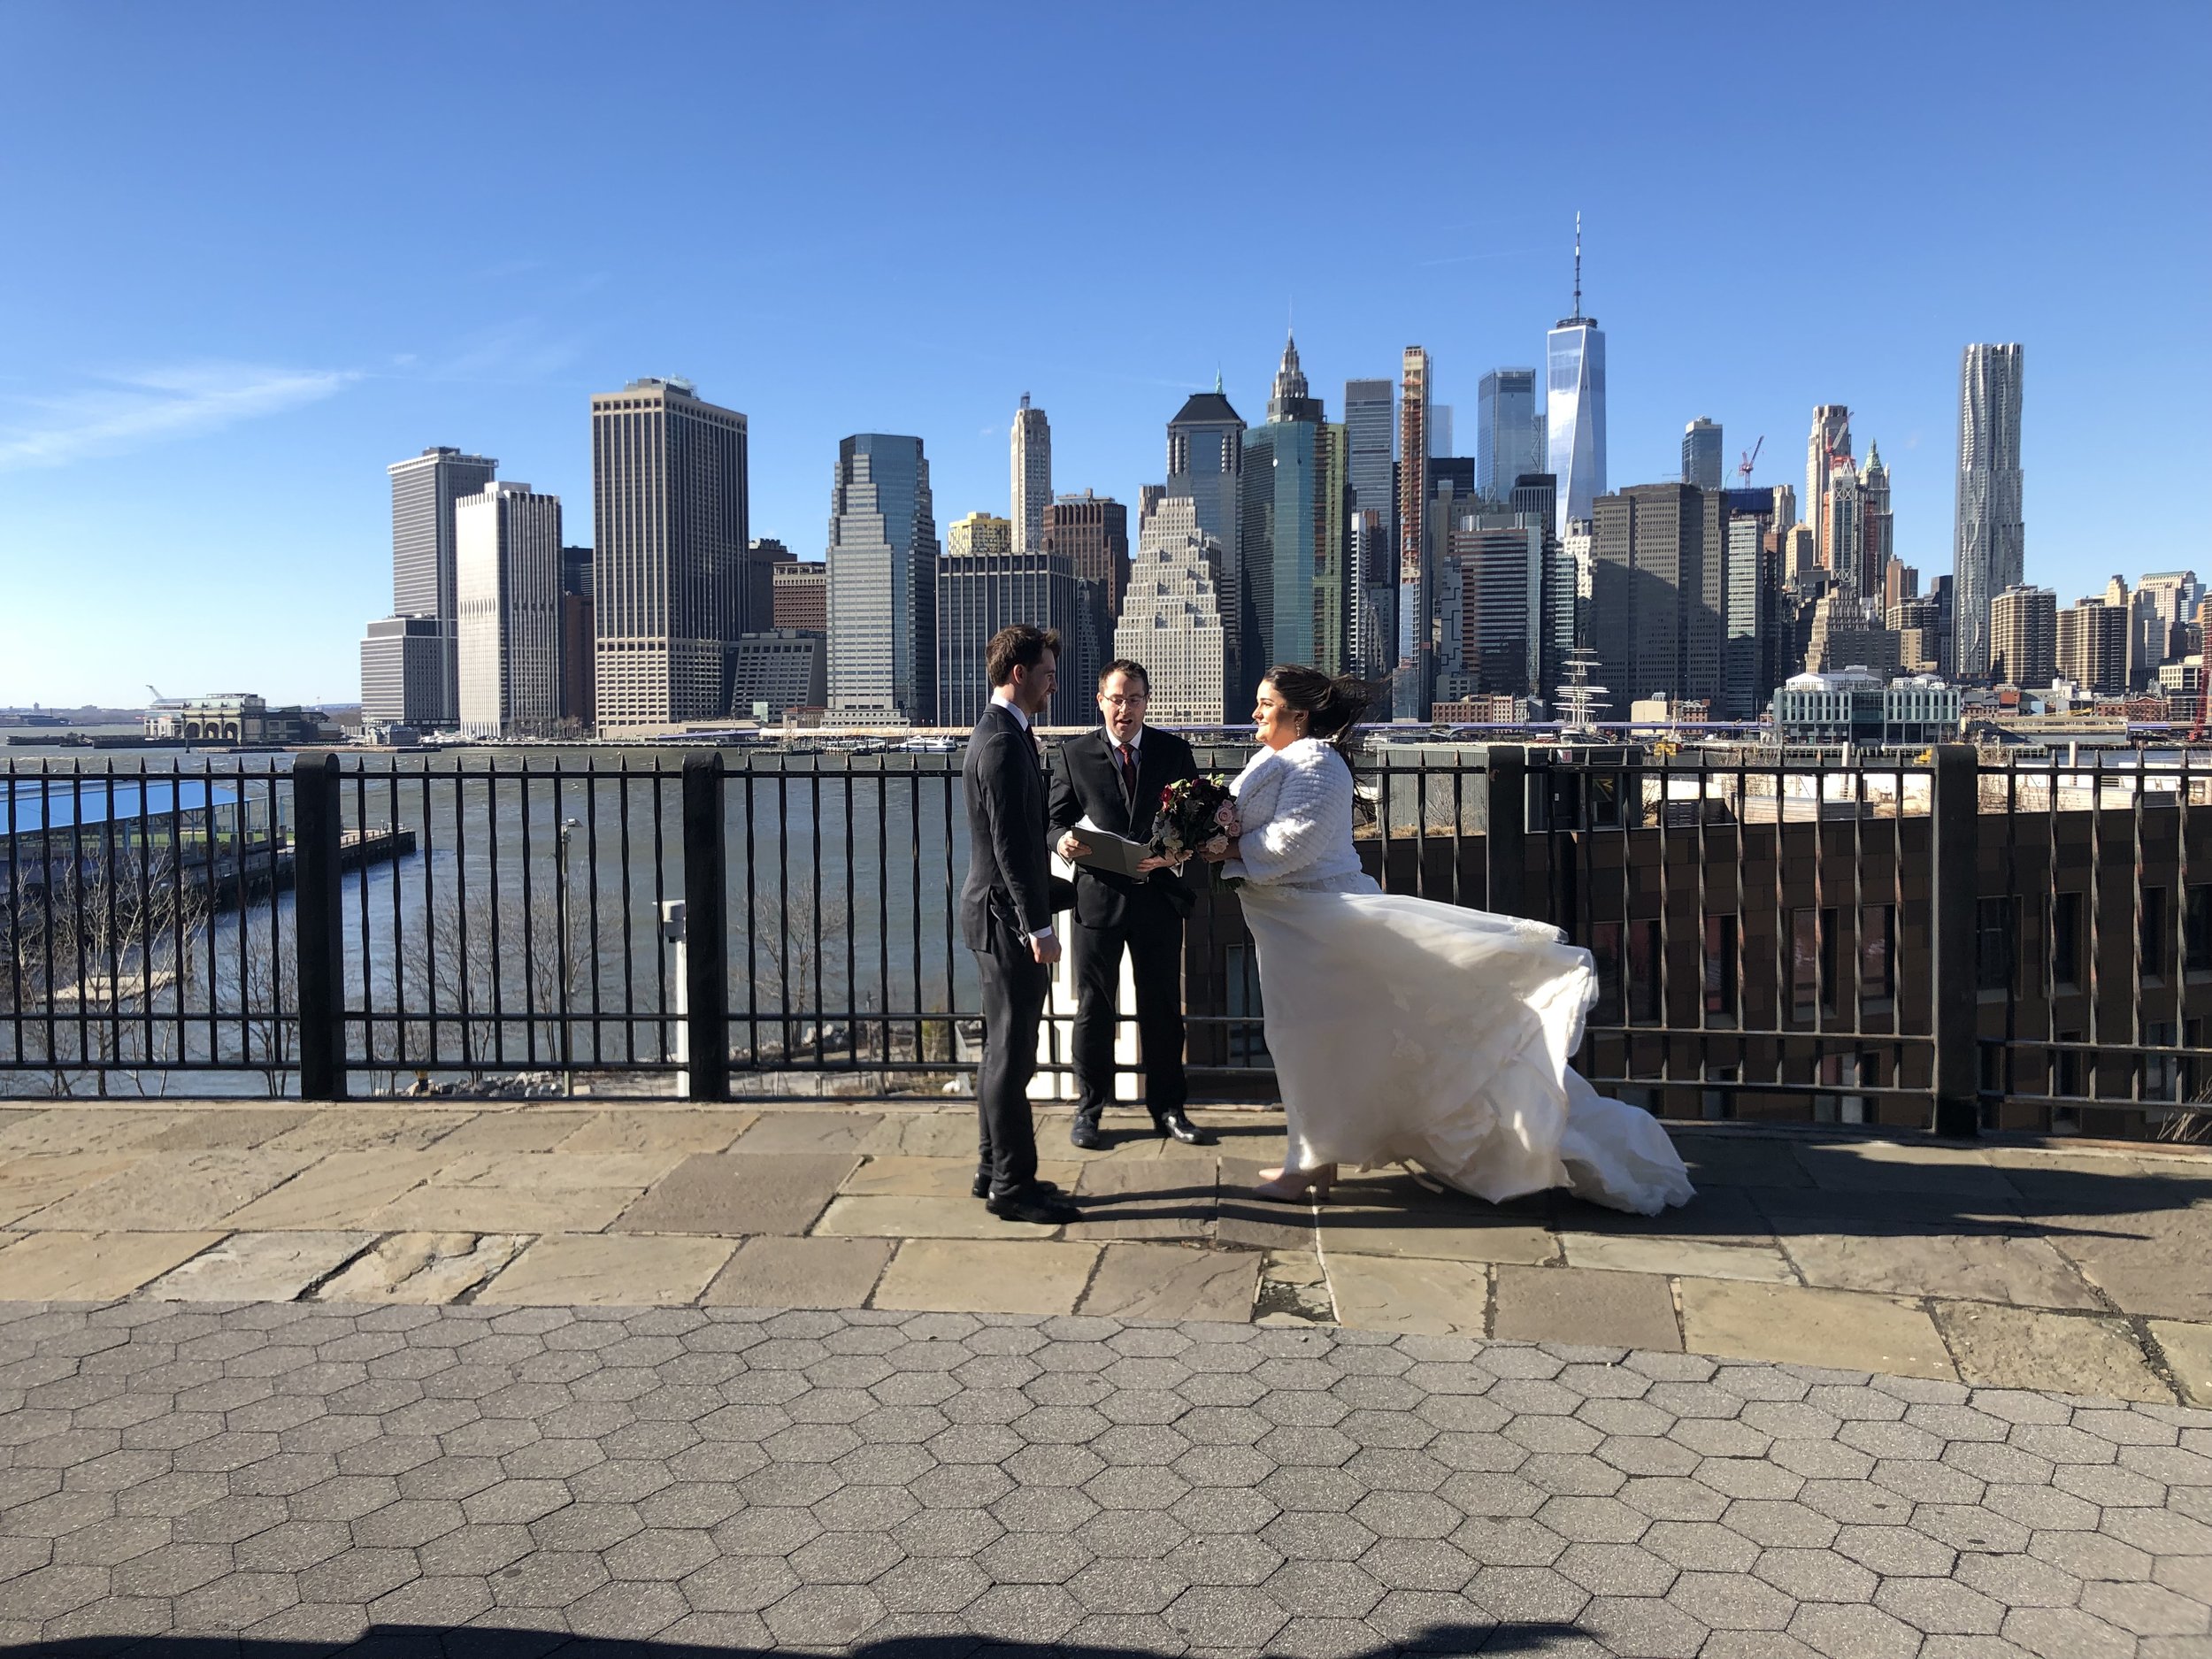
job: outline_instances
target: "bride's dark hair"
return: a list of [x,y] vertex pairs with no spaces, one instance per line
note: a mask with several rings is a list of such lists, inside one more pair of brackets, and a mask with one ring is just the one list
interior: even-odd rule
[[1314,667],[1300,664],[1279,664],[1267,670],[1262,681],[1271,686],[1286,708],[1308,716],[1307,735],[1330,742],[1348,765],[1355,765],[1356,728],[1373,696],[1373,687],[1352,676],[1332,677]]

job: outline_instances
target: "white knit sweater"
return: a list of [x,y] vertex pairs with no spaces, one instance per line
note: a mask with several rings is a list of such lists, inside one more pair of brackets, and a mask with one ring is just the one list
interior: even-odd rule
[[1308,737],[1279,750],[1263,749],[1232,784],[1241,826],[1239,857],[1224,863],[1223,874],[1258,884],[1329,885],[1362,872],[1353,838],[1354,788],[1350,768],[1327,743]]

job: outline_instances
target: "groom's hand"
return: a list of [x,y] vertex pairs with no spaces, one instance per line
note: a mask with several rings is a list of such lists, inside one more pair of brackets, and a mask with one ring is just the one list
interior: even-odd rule
[[1051,966],[1059,963],[1062,954],[1062,946],[1056,935],[1033,936],[1031,942],[1033,960],[1041,965]]

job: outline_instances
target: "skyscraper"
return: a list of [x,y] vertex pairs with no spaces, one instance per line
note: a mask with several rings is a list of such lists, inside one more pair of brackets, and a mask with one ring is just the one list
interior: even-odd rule
[[494,481],[455,503],[459,721],[464,734],[478,737],[549,736],[561,718],[561,599],[564,579],[560,502],[557,496],[535,494],[526,483]]
[[1826,539],[1824,503],[1830,480],[1838,457],[1849,458],[1852,449],[1848,408],[1841,404],[1815,406],[1809,442],[1807,468],[1807,491],[1803,504],[1803,520],[1813,527],[1818,561],[1833,569],[1835,562]]
[[972,513],[949,526],[936,575],[936,664],[940,725],[967,726],[979,718],[991,695],[987,664],[988,641],[1002,627],[1021,621],[1061,632],[1063,657],[1070,661],[1055,698],[1042,717],[1048,723],[1070,724],[1091,701],[1073,658],[1078,585],[1068,556],[1042,550],[1016,553],[1010,521],[984,513]]
[[1482,375],[1479,390],[1476,480],[1481,491],[1494,500],[1504,501],[1520,476],[1544,472],[1546,463],[1541,439],[1543,421],[1538,404],[1534,368],[1500,368]]
[[647,377],[591,400],[595,537],[595,705],[602,733],[648,730],[726,716],[729,652],[746,628],[749,540],[748,429],[745,415],[701,400],[690,381]]
[[1556,480],[1548,473],[1535,472],[1517,476],[1506,498],[1508,508],[1517,523],[1533,526],[1542,531],[1542,567],[1537,692],[1555,687],[1565,677],[1568,658],[1579,642],[1582,591],[1577,566],[1556,527]]
[[1777,529],[1778,492],[1771,488],[1723,491],[1725,568],[1722,696],[1715,710],[1717,718],[1755,720],[1776,688],[1796,666],[1786,661],[1784,648],[1781,533]]
[[1234,688],[1238,701],[1256,690],[1257,677],[1272,663],[1309,663],[1340,672],[1345,652],[1346,443],[1344,427],[1325,423],[1322,403],[1310,396],[1294,341],[1287,341],[1268,407],[1268,421],[1245,434],[1239,535],[1244,573],[1244,648]]
[[1858,473],[1847,456],[1834,458],[1822,500],[1822,517],[1817,522],[1817,532],[1830,572],[1836,586],[1855,599],[1879,598],[1878,575],[1870,578],[1864,566],[1865,539],[1864,497]]
[[1348,656],[1356,672],[1371,678],[1386,672],[1394,662],[1395,518],[1395,387],[1388,379],[1359,379],[1345,382],[1345,427],[1347,438],[1347,474],[1350,500],[1347,561]]
[[2128,689],[2128,609],[2124,584],[2116,576],[2118,595],[2085,597],[2055,612],[2055,655],[2057,673],[2095,696],[2123,696]]
[[1141,519],[1138,548],[1113,641],[1114,655],[1146,664],[1153,692],[1148,717],[1160,724],[1218,725],[1225,718],[1225,634],[1215,581],[1220,554],[1197,524],[1194,502],[1187,497],[1159,499]]
[[1423,347],[1405,347],[1402,361],[1397,492],[1398,557],[1396,616],[1398,635],[1394,663],[1393,713],[1415,718],[1425,716],[1432,696],[1433,629],[1426,515],[1430,359]]
[[1969,344],[1962,352],[1955,514],[1953,634],[1955,672],[1961,678],[1978,677],[1994,671],[1992,611],[1994,596],[2024,581],[2024,535],[2020,449],[2023,391],[2023,347],[2012,344]]
[[1700,417],[1686,425],[1681,448],[1681,481],[1706,489],[1718,489],[1723,486],[1723,430],[1720,425],[1707,417]]
[[[1978,672],[1996,680],[2026,687],[2047,687],[2056,672],[2057,606],[2055,592],[2047,588],[2016,584],[1993,595],[1989,602],[1985,666]],[[1954,625],[1955,652],[1961,651],[1962,624],[1955,599]]]
[[1858,475],[1861,499],[1863,546],[1860,565],[1859,593],[1870,599],[1880,597],[1886,607],[1887,571],[1894,552],[1894,528],[1889,471],[1879,457],[1878,444],[1870,442],[1869,457]]
[[1014,535],[1014,551],[1027,552],[1041,549],[1043,511],[1053,498],[1050,428],[1044,411],[1033,407],[1028,393],[1023,393],[1011,432],[1011,520]]
[[1549,471],[1558,480],[1558,513],[1562,534],[1567,521],[1591,518],[1594,500],[1606,493],[1606,395],[1605,341],[1595,319],[1582,315],[1580,274],[1580,222],[1577,215],[1573,314],[1561,321],[1547,336],[1547,435]]
[[1110,615],[1117,615],[1130,567],[1126,506],[1110,496],[1101,496],[1087,488],[1079,494],[1062,494],[1043,509],[1041,549],[1067,555],[1079,580],[1098,583]]
[[1168,425],[1168,471],[1165,495],[1192,500],[1197,529],[1210,541],[1218,561],[1216,581],[1233,680],[1237,668],[1237,621],[1241,607],[1241,565],[1238,542],[1244,422],[1224,395],[1217,377],[1214,390],[1192,395]]
[[832,716],[856,723],[928,725],[938,718],[936,595],[939,547],[927,463],[919,437],[861,433],[841,441],[834,480],[827,550],[828,690]]
[[1651,484],[1601,496],[1594,503],[1594,580],[1588,640],[1601,659],[1602,680],[1623,700],[1660,696],[1725,702],[1724,666],[1726,557],[1724,495],[1680,484]]
[[[379,691],[364,687],[364,718],[406,724],[424,728],[450,726],[457,718],[457,609],[454,507],[461,497],[480,492],[495,477],[496,460],[436,446],[387,468],[392,492],[394,618],[432,618],[435,629],[372,630],[372,639],[409,640],[417,667],[411,674],[379,672]],[[419,666],[426,631],[439,640],[435,691]],[[386,688],[403,700],[400,706],[386,706]]]

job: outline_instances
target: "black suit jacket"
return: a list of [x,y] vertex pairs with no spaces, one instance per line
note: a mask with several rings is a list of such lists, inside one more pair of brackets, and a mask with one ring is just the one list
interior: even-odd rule
[[963,763],[963,782],[970,824],[971,862],[959,902],[963,939],[972,950],[987,951],[992,948],[990,920],[995,915],[1004,930],[1017,936],[1035,933],[1051,925],[1056,898],[1048,849],[1046,780],[1033,737],[1005,707],[989,704],[972,733]]
[[[1173,781],[1198,776],[1194,753],[1186,740],[1171,732],[1145,726],[1139,745],[1139,774],[1133,812],[1110,742],[1102,726],[1061,743],[1055,757],[1051,775],[1050,824],[1054,841],[1084,818],[1105,830],[1141,841],[1151,834],[1163,788]],[[1188,872],[1155,871],[1144,881],[1079,864],[1075,867],[1076,917],[1087,926],[1115,926],[1125,919],[1132,902],[1159,901],[1179,916],[1187,916],[1196,901]]]

